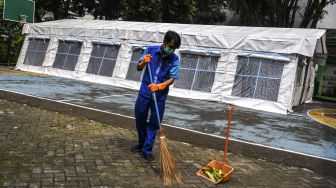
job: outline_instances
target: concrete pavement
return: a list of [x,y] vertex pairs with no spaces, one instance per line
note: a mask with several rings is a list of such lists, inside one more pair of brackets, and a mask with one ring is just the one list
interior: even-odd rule
[[[110,116],[111,124],[105,124],[88,119],[84,116],[74,116],[32,107],[24,104],[0,100],[0,187],[162,187],[162,181],[158,178],[159,168],[159,163],[147,163],[141,156],[130,152],[130,147],[136,143],[136,131],[117,127],[131,122],[117,116]],[[273,163],[258,159],[230,153],[228,159],[229,164],[234,167],[234,172],[231,180],[224,184],[217,185],[216,187],[327,187],[336,187],[336,176],[323,176],[313,171],[307,169]],[[169,140],[169,146],[177,162],[178,167],[182,174],[182,184],[175,187],[214,187],[213,184],[195,174],[198,169],[213,159],[222,160],[223,155],[221,151],[193,145],[177,141]],[[158,158],[158,147],[156,143],[154,155]]]
[[[145,164],[141,157],[130,153],[129,149],[135,142],[133,111],[133,107],[137,92],[132,90],[56,77],[16,72],[0,71],[0,117],[2,123],[0,127],[0,186],[13,187],[19,186],[30,187],[66,186],[70,187],[89,186],[126,187],[162,187],[161,181],[152,179],[154,175],[158,178],[158,164]],[[335,103],[326,103],[322,102],[301,106],[295,109],[295,115],[286,116],[269,113],[255,111],[238,107],[234,113],[234,117],[229,148],[230,153],[229,158],[230,165],[235,168],[234,178],[224,186],[234,187],[335,187],[336,155],[336,130],[309,119],[305,113],[308,109],[323,107],[335,108]],[[224,112],[225,104],[176,98],[170,97],[168,101],[164,121],[173,152],[185,179],[180,187],[199,187],[214,186],[209,182],[195,176],[196,170],[213,159],[221,160],[227,117],[227,112]],[[107,169],[125,165],[131,169],[151,167],[152,172],[141,173],[139,177],[131,174],[133,181],[128,181],[122,177],[105,182],[106,177],[97,176],[97,181],[91,178],[96,176],[88,171],[100,170],[102,163]],[[95,139],[93,146],[98,155],[92,157],[86,145]],[[108,176],[119,177],[121,172],[108,172],[102,173]],[[58,165],[54,162],[43,160],[50,155],[50,160],[64,161]],[[84,134],[91,135],[84,139],[76,136]],[[127,169],[124,173],[133,174],[132,170]],[[74,155],[74,150],[78,151],[81,157]],[[107,144],[105,139],[109,140],[118,139]],[[68,148],[67,143],[72,144],[72,150]],[[134,157],[141,163],[133,162]],[[114,135],[122,130],[122,135]],[[72,141],[78,139],[80,144]],[[51,130],[56,131],[48,136]],[[96,123],[100,125],[96,131]],[[86,166],[86,158],[90,164]],[[34,172],[38,172],[36,180]],[[96,136],[89,134],[94,131]],[[62,123],[63,120],[72,123]],[[105,161],[106,155],[109,159]],[[71,169],[66,168],[70,165]],[[91,182],[100,182],[96,184]]]

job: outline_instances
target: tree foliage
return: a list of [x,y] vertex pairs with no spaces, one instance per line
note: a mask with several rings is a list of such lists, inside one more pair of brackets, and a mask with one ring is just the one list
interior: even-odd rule
[[161,2],[162,6],[162,20],[163,22],[174,23],[193,23],[193,17],[195,14],[196,8],[194,0],[172,0],[168,1],[163,1]]
[[325,13],[325,9],[327,5],[332,4],[336,2],[336,0],[308,0],[304,1],[294,0],[229,0],[229,7],[233,10],[239,15],[240,19],[242,25],[255,26],[261,26],[284,27],[293,27],[296,20],[300,22],[298,27],[307,28],[315,28],[318,21],[324,17]]
[[35,0],[35,17],[37,21],[37,22],[41,22],[42,20],[43,15],[47,12],[52,12],[54,15],[54,20],[62,19],[71,17],[71,13],[75,14],[79,16],[84,16],[87,10],[88,11],[93,11],[91,10],[95,7],[99,7],[100,5],[101,4],[95,2],[97,1],[99,2],[103,0],[49,0]]
[[316,28],[317,22],[322,19],[327,12],[325,10],[326,6],[330,4],[335,4],[336,2],[336,0],[307,0],[306,6],[305,8],[303,17],[300,27],[304,28],[305,27],[309,27]]
[[35,17],[37,22],[39,22],[41,21],[44,14],[48,11],[50,11],[54,13],[54,18],[55,20],[63,18],[67,18],[68,16],[70,1],[64,0],[35,0]]
[[3,9],[4,1],[2,0],[0,0],[0,22],[3,18]]
[[[318,21],[322,19],[326,14],[325,8],[330,4],[336,3],[336,0],[240,0],[172,0],[168,1],[158,0],[35,0],[36,9],[35,14],[37,22],[42,21],[42,16],[49,11],[54,13],[54,20],[61,19],[70,17],[70,12],[79,16],[83,16],[87,13],[91,14],[97,19],[113,20],[118,19],[133,21],[159,22],[180,23],[205,24],[221,24],[226,20],[226,16],[224,9],[228,7],[239,15],[241,25],[254,26],[279,27],[292,27],[296,26],[306,28],[315,28]],[[0,0],[0,10],[2,1],[4,0]]]
[[[86,4],[82,4],[84,5],[88,8],[88,12],[91,12],[93,15],[95,19],[102,19],[111,20],[120,18],[123,10],[123,5],[122,1],[118,0],[86,0],[90,2]],[[85,8],[81,9],[84,10],[84,9]],[[80,1],[82,0],[78,0]]]
[[3,19],[4,3],[4,0],[0,0],[0,22],[5,22]]
[[159,0],[140,0],[136,1],[132,0],[125,0],[123,1],[124,7],[124,13],[122,17],[123,20],[132,21],[159,22],[161,21],[161,5],[160,7],[161,1]]
[[214,24],[223,23],[226,19],[226,15],[224,11],[224,10],[228,5],[227,6],[227,1],[219,0],[195,0],[196,9],[195,13],[193,17],[193,23],[204,24]]
[[89,13],[93,15],[95,19],[99,19],[112,20],[119,19],[131,21],[161,22],[178,23],[210,24],[224,23],[226,17],[223,9],[226,5],[226,0],[173,0],[169,1],[157,0],[36,0],[36,13],[35,17],[38,22],[42,21],[42,16],[49,11],[54,13],[54,19],[61,19],[69,17],[69,12],[72,12],[79,16],[85,15],[85,13]]

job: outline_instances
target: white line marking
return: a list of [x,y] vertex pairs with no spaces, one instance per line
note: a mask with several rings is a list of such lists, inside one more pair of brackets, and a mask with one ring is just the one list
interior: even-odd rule
[[76,99],[71,99],[61,100],[57,100],[55,101],[61,102],[74,101],[83,100],[98,99],[102,99],[111,97],[120,96],[126,96],[135,95],[133,94],[115,94],[117,95],[113,95],[98,97],[94,97],[86,98],[78,99],[80,98]]
[[289,115],[300,117],[304,117],[304,114],[302,114],[290,113]]
[[[91,110],[95,111],[102,112],[127,118],[134,119],[136,119],[134,117],[106,111],[88,107],[78,105],[65,102],[62,102],[51,99],[45,98],[27,94],[17,92],[3,89],[0,89],[1,90],[8,92],[14,93],[31,97],[45,100],[49,101],[56,102],[73,106]],[[229,138],[229,140],[230,140],[247,144],[263,147],[272,149],[280,151],[285,151],[291,153],[297,154],[310,157],[315,158],[326,160],[333,162],[336,162],[336,160],[322,157],[293,151],[279,148],[271,147],[273,146],[268,146],[260,144],[239,140],[233,138]],[[168,124],[162,123],[164,125],[168,127],[172,127],[177,129],[181,129],[187,131],[196,133],[213,137],[220,138],[224,140],[225,138],[221,136],[215,135],[210,134],[197,131],[179,127],[173,126]]]

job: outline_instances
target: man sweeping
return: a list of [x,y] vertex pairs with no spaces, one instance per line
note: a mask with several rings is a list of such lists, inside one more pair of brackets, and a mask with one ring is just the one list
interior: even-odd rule
[[[179,57],[173,52],[180,47],[181,41],[180,35],[173,31],[167,31],[163,40],[163,44],[159,45],[148,46],[143,55],[138,62],[136,70],[141,71],[146,67],[142,82],[135,105],[135,111],[136,125],[138,136],[138,144],[132,148],[132,152],[142,152],[144,158],[149,162],[154,162],[155,160],[152,154],[153,147],[157,133],[160,128],[159,120],[162,121],[165,108],[165,104],[169,90],[169,86],[174,83],[174,79],[178,79],[179,73]],[[152,93],[155,92],[158,112],[160,118],[157,117],[157,113]],[[150,111],[150,116],[148,122],[149,109]]]

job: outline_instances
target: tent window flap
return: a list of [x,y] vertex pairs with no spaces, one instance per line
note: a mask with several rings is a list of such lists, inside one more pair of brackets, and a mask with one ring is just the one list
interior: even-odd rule
[[180,74],[180,78],[175,81],[174,86],[176,88],[194,90],[198,91],[211,92],[214,80],[219,58],[218,56],[201,55],[193,54],[189,54],[182,53],[181,56]]
[[260,99],[270,101],[277,101],[284,64],[279,61],[267,59],[263,59],[251,57],[239,56],[238,61],[237,67],[232,93],[233,96],[238,96],[248,98]]
[[145,48],[141,47],[133,47],[132,50],[132,55],[128,71],[126,77],[126,79],[131,80],[137,81],[141,81],[142,76],[143,72],[144,71],[137,71],[137,65],[138,61],[141,57],[143,54],[145,50]]
[[285,62],[289,62],[291,60],[287,57],[282,55],[270,53],[251,52],[240,52],[239,51],[238,56],[247,57],[263,59],[273,60]]
[[120,45],[116,45],[98,44],[94,43],[93,48],[89,62],[86,72],[92,74],[104,76],[111,77],[115,66],[120,47]]
[[57,52],[54,63],[53,63],[52,67],[55,68],[66,70],[74,71],[74,70],[76,66],[81,49],[82,45],[82,42],[68,41],[61,41],[60,39]]
[[29,38],[29,42],[25,58],[23,64],[37,66],[42,66],[43,63],[45,58],[46,53],[49,43],[50,39],[45,39]]

